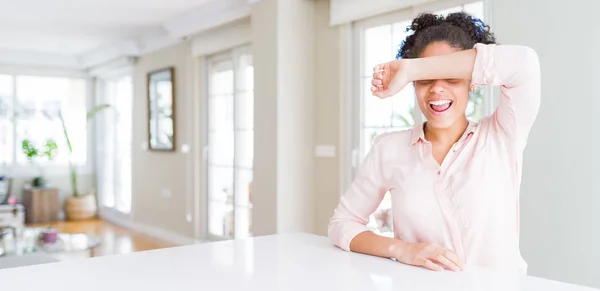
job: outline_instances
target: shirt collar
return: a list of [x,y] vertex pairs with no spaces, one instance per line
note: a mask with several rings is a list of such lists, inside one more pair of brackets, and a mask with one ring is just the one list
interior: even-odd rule
[[[411,146],[418,142],[419,141],[427,141],[424,136],[424,127],[426,123],[427,122],[423,122],[412,129]],[[474,122],[470,121],[469,122],[467,128],[459,140],[461,140],[470,134],[475,132],[476,129],[478,124]]]

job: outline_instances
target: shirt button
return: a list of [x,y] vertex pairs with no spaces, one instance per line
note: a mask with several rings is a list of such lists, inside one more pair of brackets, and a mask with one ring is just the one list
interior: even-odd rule
[[441,175],[441,170],[438,170],[437,173],[439,175]]

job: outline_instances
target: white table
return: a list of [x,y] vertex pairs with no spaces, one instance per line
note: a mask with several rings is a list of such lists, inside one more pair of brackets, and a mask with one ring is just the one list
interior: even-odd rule
[[242,240],[209,243],[134,253],[125,255],[103,257],[0,270],[0,285],[3,290],[18,290],[105,291],[138,290],[151,291],[176,290],[180,291],[191,290],[304,290],[312,291],[387,290],[435,291],[444,290],[498,290],[581,291],[594,289],[525,276],[508,276],[477,268],[459,273],[449,272],[439,273],[401,264],[392,260],[342,251],[331,245],[327,238],[304,234],[287,234]]

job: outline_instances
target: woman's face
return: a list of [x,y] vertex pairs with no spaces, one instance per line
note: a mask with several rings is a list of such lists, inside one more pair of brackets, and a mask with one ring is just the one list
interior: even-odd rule
[[[427,120],[428,126],[435,128],[448,128],[465,117],[465,112],[468,102],[468,98],[470,87],[470,80],[462,79],[443,79],[441,80],[423,80],[415,81],[414,85],[418,103],[420,108]],[[419,57],[428,57],[442,55],[456,52],[460,50],[452,47],[446,42],[434,42],[427,46]]]

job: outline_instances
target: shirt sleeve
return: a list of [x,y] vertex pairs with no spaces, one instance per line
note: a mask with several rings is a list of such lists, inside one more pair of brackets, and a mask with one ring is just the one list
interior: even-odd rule
[[472,84],[478,86],[489,85],[500,86],[500,96],[496,110],[490,117],[491,124],[499,131],[504,133],[510,141],[514,141],[519,149],[523,150],[527,142],[528,136],[539,110],[541,95],[541,76],[538,56],[534,50],[526,46],[486,44],[477,43],[474,48],[478,51],[472,76]]
[[355,236],[370,229],[366,226],[369,220],[369,216],[375,211],[381,202],[387,190],[385,186],[385,180],[382,168],[381,145],[381,139],[385,134],[376,137],[372,148],[359,167],[352,182],[341,198],[328,225],[328,236],[332,243],[344,250],[350,251],[350,243]]

